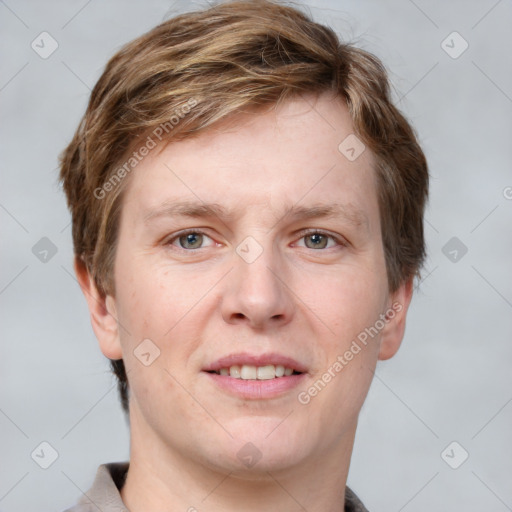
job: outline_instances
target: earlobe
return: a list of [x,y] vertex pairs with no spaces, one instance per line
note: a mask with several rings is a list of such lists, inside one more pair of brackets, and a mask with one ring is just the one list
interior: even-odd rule
[[403,283],[396,292],[390,294],[390,300],[387,312],[387,322],[382,332],[378,360],[386,360],[394,356],[400,347],[405,332],[406,316],[412,298],[413,290],[413,278],[410,279]]
[[93,278],[88,271],[83,261],[75,256],[74,267],[77,278],[88,305],[93,330],[98,340],[102,352],[108,359],[121,359],[122,355],[115,303],[114,299],[109,295],[104,295],[100,293]]

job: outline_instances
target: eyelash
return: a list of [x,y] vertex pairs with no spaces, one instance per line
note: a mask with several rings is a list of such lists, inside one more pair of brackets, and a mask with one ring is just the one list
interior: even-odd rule
[[[315,235],[316,234],[328,237],[335,241],[339,247],[348,247],[348,242],[333,235],[327,232],[319,230],[311,229],[299,232],[299,240],[307,236]],[[199,228],[190,228],[190,229],[182,231],[178,233],[171,238],[166,241],[164,245],[168,246],[172,246],[173,242],[183,236],[190,234],[200,234],[211,238],[206,232]],[[177,249],[186,252],[193,252],[204,248],[202,247],[195,249],[186,249],[182,247],[173,246]],[[336,247],[329,247],[331,248],[315,249],[310,249],[316,251],[324,251],[328,249],[333,249]],[[310,248],[304,247],[308,250]]]

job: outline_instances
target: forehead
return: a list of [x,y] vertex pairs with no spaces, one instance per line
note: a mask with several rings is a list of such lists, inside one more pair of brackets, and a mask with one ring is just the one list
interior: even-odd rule
[[224,215],[238,216],[242,211],[262,216],[267,215],[281,216],[285,212],[302,208],[302,215],[310,207],[326,207],[344,213],[358,222],[368,222],[378,212],[373,159],[369,150],[364,150],[354,159],[347,158],[345,141],[354,141],[353,127],[347,107],[339,98],[324,94],[318,97],[306,96],[288,100],[276,108],[262,112],[238,114],[193,138],[161,145],[147,155],[136,168],[130,179],[123,207],[133,211],[142,222],[157,216],[160,211],[178,209],[173,203],[186,203],[185,208],[196,205],[217,205]]

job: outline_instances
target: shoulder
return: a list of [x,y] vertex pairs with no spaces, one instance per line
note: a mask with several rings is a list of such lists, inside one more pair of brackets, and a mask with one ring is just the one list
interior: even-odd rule
[[121,498],[120,491],[124,483],[129,465],[128,461],[104,464],[99,466],[93,483],[90,489],[84,494],[76,505],[63,512],[96,512],[100,510],[103,512],[129,512],[123,503]]

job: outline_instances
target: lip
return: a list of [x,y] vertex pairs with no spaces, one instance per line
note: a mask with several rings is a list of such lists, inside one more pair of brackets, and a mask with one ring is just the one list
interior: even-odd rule
[[245,380],[221,375],[214,373],[207,373],[203,373],[211,380],[213,384],[229,394],[247,400],[261,400],[270,399],[281,396],[299,386],[306,377],[305,373],[290,375],[267,380]]
[[261,366],[272,365],[281,365],[294,370],[303,374],[307,372],[307,368],[302,364],[290,357],[277,353],[267,353],[258,355],[246,353],[238,353],[226,356],[219,359],[213,363],[203,368],[203,372],[209,372],[216,371],[236,365],[242,366],[243,365]]

